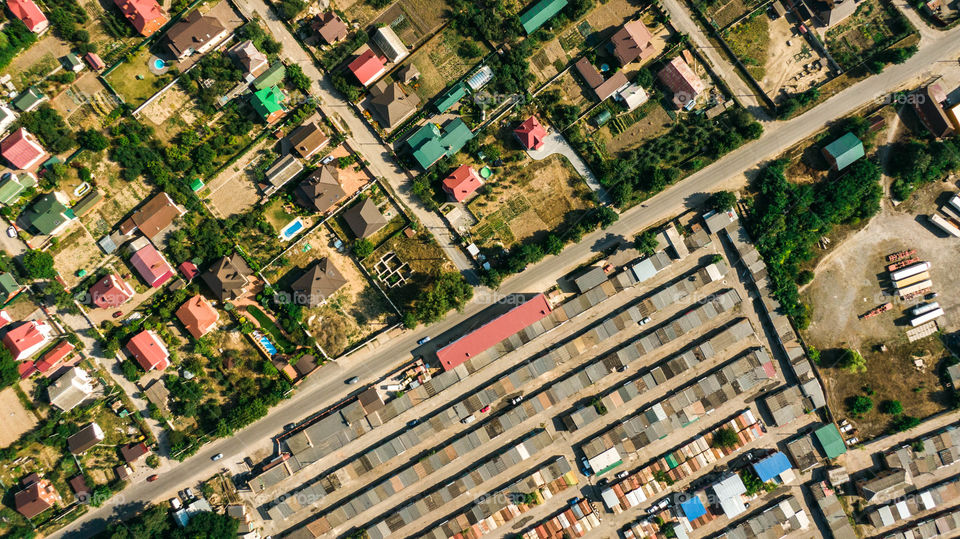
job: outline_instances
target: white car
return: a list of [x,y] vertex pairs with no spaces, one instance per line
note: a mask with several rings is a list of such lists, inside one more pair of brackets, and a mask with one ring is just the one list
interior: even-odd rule
[[17,236],[17,231],[15,227],[14,226],[10,226],[6,231],[7,236],[11,238],[16,238]]
[[171,506],[174,510],[178,510],[181,509],[182,505],[181,501],[178,497],[174,497],[169,500],[169,502]]

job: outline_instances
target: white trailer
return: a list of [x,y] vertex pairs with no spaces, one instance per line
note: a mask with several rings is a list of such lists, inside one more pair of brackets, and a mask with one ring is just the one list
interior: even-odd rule
[[932,311],[940,307],[937,301],[925,304],[916,306],[911,309],[911,314],[914,316],[918,316],[925,313]]
[[944,218],[937,214],[931,214],[929,219],[933,224],[937,225],[940,229],[949,234],[955,237],[960,237],[960,230],[955,225],[948,221]]
[[892,281],[898,281],[923,272],[928,270],[931,266],[931,262],[919,262],[891,272],[890,277]]
[[914,318],[911,321],[911,326],[916,327],[944,315],[944,311],[941,307]]
[[927,280],[919,283],[914,284],[902,289],[898,290],[897,292],[899,296],[904,297],[909,295],[932,287],[932,280]]
[[956,222],[960,222],[960,210],[955,209],[952,205],[944,205],[940,207],[940,211],[948,218]]
[[960,196],[959,196],[955,194],[949,199],[949,203],[952,207],[958,211],[960,211]]

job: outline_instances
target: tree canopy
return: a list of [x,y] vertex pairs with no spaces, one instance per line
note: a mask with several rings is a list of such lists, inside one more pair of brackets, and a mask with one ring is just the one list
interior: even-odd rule
[[29,276],[34,279],[51,279],[55,277],[57,273],[54,267],[54,257],[48,252],[35,250],[31,250],[24,254],[22,261],[24,269]]

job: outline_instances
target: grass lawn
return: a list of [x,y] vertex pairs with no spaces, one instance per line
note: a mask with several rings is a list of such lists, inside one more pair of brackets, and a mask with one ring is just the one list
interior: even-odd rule
[[148,48],[144,47],[117,67],[105,77],[107,81],[123,98],[126,103],[134,107],[138,106],[173,79],[174,68],[160,76],[153,74],[148,67],[148,62],[153,55]]
[[747,67],[753,77],[758,80],[762,80],[766,73],[765,65],[767,61],[770,40],[768,18],[765,13],[759,12],[752,17],[736,25],[728,31],[724,37],[726,41],[736,55]]
[[289,354],[293,353],[296,347],[285,335],[281,329],[259,308],[250,304],[246,310],[257,322],[260,327],[270,335],[273,342],[282,352]]

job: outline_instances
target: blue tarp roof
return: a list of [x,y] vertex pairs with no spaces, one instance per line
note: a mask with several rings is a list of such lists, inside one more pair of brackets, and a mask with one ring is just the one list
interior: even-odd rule
[[684,514],[688,520],[692,521],[706,514],[706,510],[699,497],[693,495],[690,499],[680,503],[680,506]]
[[783,472],[791,468],[790,463],[785,454],[781,452],[777,452],[754,464],[753,467],[755,472],[762,482],[766,482],[776,477]]

